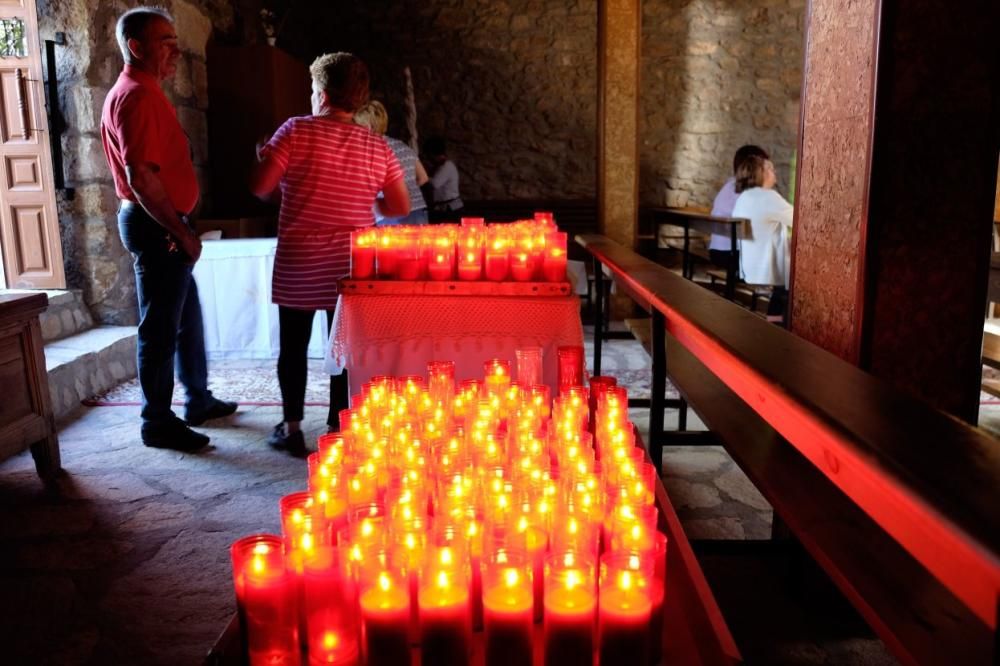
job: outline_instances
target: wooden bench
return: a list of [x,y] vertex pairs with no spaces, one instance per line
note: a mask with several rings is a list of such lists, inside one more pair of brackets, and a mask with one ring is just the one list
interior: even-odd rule
[[[775,513],[903,663],[953,664],[998,663],[997,613],[1000,596],[1000,447],[995,439],[936,410],[780,328],[776,327],[602,236],[584,236],[576,239],[601,264],[609,267],[619,287],[652,313],[647,339],[653,359],[653,400],[668,374],[684,398],[774,508]],[[650,447],[654,461],[662,444],[662,416],[650,411]],[[636,331],[646,324],[631,322]]]

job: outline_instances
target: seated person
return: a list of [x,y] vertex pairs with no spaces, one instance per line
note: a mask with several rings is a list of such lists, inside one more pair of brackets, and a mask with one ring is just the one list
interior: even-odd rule
[[435,170],[429,182],[433,193],[433,203],[431,209],[431,221],[457,220],[464,205],[459,192],[459,173],[454,162],[449,159],[447,153],[447,147],[444,137],[431,137],[425,144],[424,148]]
[[783,321],[787,299],[790,259],[790,235],[793,218],[793,206],[774,190],[776,177],[771,161],[758,155],[749,157],[741,163],[736,173],[735,190],[739,195],[733,208],[732,216],[750,219],[752,238],[742,240],[740,261],[742,276],[748,284],[773,286],[767,314],[769,321]]
[[[733,175],[724,184],[714,199],[711,215],[718,217],[735,217],[732,213],[738,194],[735,188],[735,175],[743,161],[752,156],[757,156],[770,160],[769,154],[762,148],[755,145],[749,144],[740,147],[736,152],[733,159]],[[709,253],[712,263],[722,268],[728,268],[732,251],[732,242],[729,236],[712,233],[709,245]]]

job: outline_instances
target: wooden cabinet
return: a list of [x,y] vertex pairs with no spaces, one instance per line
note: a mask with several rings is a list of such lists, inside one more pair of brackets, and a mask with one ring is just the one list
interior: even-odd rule
[[249,172],[256,161],[256,142],[271,135],[289,117],[310,114],[311,81],[307,65],[273,46],[262,44],[247,46],[210,45],[207,55],[209,94],[209,155],[211,167],[211,210],[204,215],[219,218],[255,217],[274,213],[276,207],[260,202],[249,192]]
[[47,297],[44,293],[0,295],[0,385],[4,393],[0,401],[0,461],[30,448],[39,474],[45,480],[52,480],[60,470],[60,455],[48,387],[42,339],[38,316],[47,307]]

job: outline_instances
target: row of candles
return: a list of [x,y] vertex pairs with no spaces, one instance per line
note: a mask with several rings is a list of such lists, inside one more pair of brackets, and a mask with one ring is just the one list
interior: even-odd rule
[[566,280],[567,254],[567,234],[557,230],[550,213],[535,213],[537,219],[506,224],[485,224],[483,218],[462,218],[461,225],[410,226],[406,225],[360,229],[351,234],[351,278],[357,280],[394,280],[475,281],[562,282]]
[[420,646],[422,663],[445,666],[469,664],[473,630],[482,627],[486,666],[532,664],[537,633],[545,665],[648,664],[660,659],[667,538],[658,528],[654,492],[656,472],[636,443],[627,414],[627,392],[610,377],[591,377],[589,389],[570,382],[583,376],[567,360],[556,399],[547,385],[539,384],[540,349],[517,354],[517,381],[507,360],[487,361],[483,379],[455,383],[452,362],[430,362],[427,376],[374,377],[341,415],[342,431],[320,437],[318,451],[309,457],[308,491],[290,494],[280,501],[282,535],[252,535],[234,543],[231,550],[236,594],[251,664],[299,664],[303,647],[311,664],[409,664],[411,646]]

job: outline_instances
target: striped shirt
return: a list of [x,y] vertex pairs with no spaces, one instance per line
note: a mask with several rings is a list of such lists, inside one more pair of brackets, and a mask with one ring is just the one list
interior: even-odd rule
[[411,205],[411,213],[427,207],[421,191],[416,181],[416,165],[418,157],[415,151],[407,144],[397,139],[386,136],[385,140],[399,161],[404,174]]
[[392,151],[383,139],[357,124],[340,122],[324,116],[293,117],[286,121],[262,150],[262,157],[273,159],[284,172],[280,184],[282,194],[272,286],[272,301],[278,305],[305,310],[332,309],[336,306],[339,280],[348,276],[350,271],[350,234],[354,229],[374,225],[373,206],[378,192],[404,176]]

